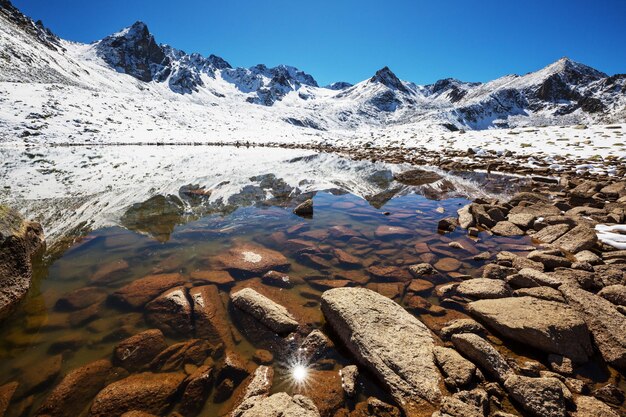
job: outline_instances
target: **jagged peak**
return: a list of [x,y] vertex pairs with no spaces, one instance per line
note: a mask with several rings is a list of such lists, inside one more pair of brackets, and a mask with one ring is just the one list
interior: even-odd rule
[[112,34],[106,37],[107,38],[144,38],[152,37],[152,36],[148,28],[147,24],[142,21],[138,20],[131,25],[124,28],[119,31]]
[[407,90],[403,83],[391,70],[388,66],[386,66],[376,72],[375,74],[369,81],[373,83],[380,83],[390,88],[406,92]]
[[573,76],[577,79],[581,77],[591,80],[607,77],[607,74],[597,70],[594,68],[584,64],[574,61],[567,57],[563,57],[537,72],[547,75],[561,74],[568,78]]

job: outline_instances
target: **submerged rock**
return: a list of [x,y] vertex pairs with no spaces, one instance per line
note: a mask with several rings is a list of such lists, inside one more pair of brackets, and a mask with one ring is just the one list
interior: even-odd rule
[[406,185],[417,186],[433,183],[442,179],[441,175],[437,174],[436,172],[419,169],[415,169],[406,171],[399,173],[393,174],[393,179],[401,183]]
[[304,217],[312,217],[314,209],[313,204],[313,200],[311,199],[307,199],[307,200],[301,203],[297,206],[294,208],[293,213],[299,216]]
[[122,304],[133,308],[137,308],[141,307],[167,290],[174,287],[184,284],[185,280],[181,274],[177,273],[168,274],[150,275],[132,282],[116,291],[111,295],[111,299]]
[[12,313],[27,294],[31,285],[32,273],[31,256],[45,245],[42,226],[37,223],[26,221],[15,210],[0,204],[0,321]]
[[113,354],[113,360],[115,365],[120,366],[132,372],[140,370],[149,365],[155,357],[167,347],[163,334],[159,329],[149,329],[128,338],[119,343],[114,349]]
[[512,297],[493,300],[481,300],[470,303],[467,307],[470,313],[501,334],[506,337],[550,353],[556,353],[568,357],[577,362],[586,362],[593,352],[589,332],[584,320],[575,310],[562,303],[543,300],[531,297]]
[[216,345],[222,342],[228,348],[234,345],[231,329],[228,320],[228,315],[216,286],[208,285],[190,289],[190,297],[193,303],[193,312],[195,331],[196,337],[208,340],[211,344]]
[[395,302],[370,290],[362,288],[340,288],[327,291],[322,295],[322,310],[326,319],[349,350],[386,385],[392,395],[405,411],[408,416],[414,415],[429,404],[436,404],[441,396],[439,386],[440,377],[434,361],[433,348],[433,339],[427,327]]
[[193,332],[192,306],[187,296],[187,288],[180,286],[168,290],[150,302],[145,307],[145,316],[148,323],[160,329],[166,334],[176,336],[190,336]]
[[231,294],[231,300],[236,307],[246,312],[277,333],[287,333],[293,331],[298,328],[298,323],[285,307],[278,304],[250,288],[246,288]]
[[286,257],[280,253],[260,246],[248,243],[238,243],[225,252],[214,258],[215,264],[226,270],[251,275],[261,275],[271,270],[276,270],[281,271],[286,269],[291,265]]

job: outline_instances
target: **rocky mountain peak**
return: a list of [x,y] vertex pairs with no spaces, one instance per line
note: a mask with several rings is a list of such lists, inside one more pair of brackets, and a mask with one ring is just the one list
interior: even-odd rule
[[376,72],[374,76],[370,80],[370,82],[375,83],[380,83],[392,89],[401,91],[409,93],[408,91],[400,79],[392,72],[388,66],[386,66]]
[[48,48],[59,51],[60,50],[64,50],[60,44],[60,39],[49,29],[44,26],[41,20],[35,22],[31,19],[22,13],[8,0],[0,0],[0,16],[3,16],[11,22],[21,28],[23,31],[31,36]]

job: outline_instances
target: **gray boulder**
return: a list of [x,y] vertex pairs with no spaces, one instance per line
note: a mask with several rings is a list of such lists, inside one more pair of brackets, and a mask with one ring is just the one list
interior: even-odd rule
[[235,306],[251,315],[268,327],[277,333],[288,333],[297,329],[298,323],[285,307],[278,304],[254,290],[250,288],[246,288],[231,294],[231,300]]

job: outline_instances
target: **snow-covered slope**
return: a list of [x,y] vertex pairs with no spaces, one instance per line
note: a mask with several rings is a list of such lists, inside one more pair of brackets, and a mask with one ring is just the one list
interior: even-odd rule
[[626,121],[626,75],[611,76],[564,58],[538,71],[521,76],[510,75],[483,84],[444,79],[430,85],[421,86],[401,80],[386,66],[369,79],[353,85],[341,81],[321,88],[312,76],[296,68],[283,65],[271,68],[261,64],[248,68],[233,68],[224,58],[188,53],[157,42],[144,23],[138,22],[93,44],[79,44],[59,39],[39,22],[35,23],[15,9],[8,0],[0,0],[0,141],[22,141],[36,138],[59,142],[209,142],[242,141],[317,142],[378,136],[382,130],[408,128],[416,132],[438,132],[547,125],[571,125],[581,123],[610,123]]

